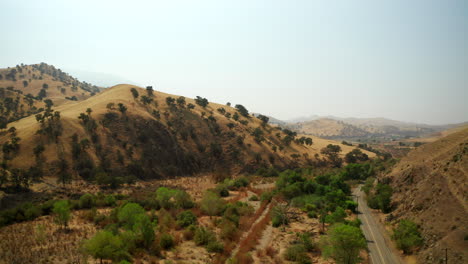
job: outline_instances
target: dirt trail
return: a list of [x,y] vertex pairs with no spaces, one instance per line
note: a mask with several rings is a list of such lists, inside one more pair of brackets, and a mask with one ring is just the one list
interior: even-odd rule
[[[249,235],[252,231],[255,226],[266,217],[270,211],[272,204],[272,202],[265,207],[264,208],[262,213],[255,221],[250,227],[250,229],[246,232],[244,232],[239,241],[239,242],[236,247],[231,253],[231,258],[235,257],[239,251],[240,245],[244,243],[243,242]],[[246,202],[253,206],[257,210],[261,210],[260,202],[250,201],[249,202],[249,198],[252,196],[256,194],[254,193],[249,191],[247,197],[245,198]]]

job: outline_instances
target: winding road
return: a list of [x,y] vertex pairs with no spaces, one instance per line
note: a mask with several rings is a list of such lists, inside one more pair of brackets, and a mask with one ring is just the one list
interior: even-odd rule
[[358,203],[358,217],[362,222],[361,228],[364,234],[367,241],[371,263],[374,264],[402,264],[400,257],[392,251],[384,237],[382,228],[378,222],[374,218],[372,214],[371,210],[368,206],[364,198],[365,194],[361,189],[361,184],[358,187],[354,189],[353,193]]

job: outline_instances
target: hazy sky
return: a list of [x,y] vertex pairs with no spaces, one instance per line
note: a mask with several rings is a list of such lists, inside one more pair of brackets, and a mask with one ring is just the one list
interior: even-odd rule
[[199,95],[206,97],[211,101],[239,103],[251,110],[284,119],[317,114],[350,117],[382,117],[435,124],[468,121],[468,0],[411,0],[325,1],[264,0],[162,1],[40,0],[2,0],[0,7],[1,40],[0,45],[0,67],[46,62],[61,68],[110,74],[143,85],[152,85],[158,90],[188,97]]

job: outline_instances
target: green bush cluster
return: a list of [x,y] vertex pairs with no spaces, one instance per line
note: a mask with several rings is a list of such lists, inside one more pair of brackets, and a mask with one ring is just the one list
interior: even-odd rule
[[391,211],[391,197],[393,193],[393,191],[390,185],[378,183],[376,187],[374,192],[369,193],[367,200],[369,207],[382,210],[385,214]]
[[182,227],[188,227],[188,226],[197,224],[197,218],[193,212],[191,211],[183,211],[177,215],[177,224]]
[[409,220],[401,220],[393,231],[392,237],[396,242],[398,248],[402,250],[407,254],[413,252],[416,247],[422,246],[423,240],[417,225],[413,222]]

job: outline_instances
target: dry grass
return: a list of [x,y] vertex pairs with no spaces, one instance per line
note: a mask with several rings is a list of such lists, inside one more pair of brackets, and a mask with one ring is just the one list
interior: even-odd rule
[[256,244],[257,245],[258,241],[261,237],[263,232],[270,221],[270,211],[272,207],[271,205],[268,209],[263,208],[263,210],[259,210],[257,211],[262,211],[267,210],[267,212],[265,216],[252,227],[249,233],[246,238],[241,241],[240,244],[238,252],[236,256],[238,257],[247,253],[255,249]]
[[[40,263],[82,263],[84,258],[79,249],[82,239],[91,237],[97,230],[94,225],[80,219],[75,212],[70,225],[70,231],[61,230],[53,221],[52,216],[45,216],[31,222],[26,222],[3,227],[0,231],[0,263],[4,264],[15,263],[29,263],[33,264]],[[44,226],[44,232],[39,231],[38,226]]]

